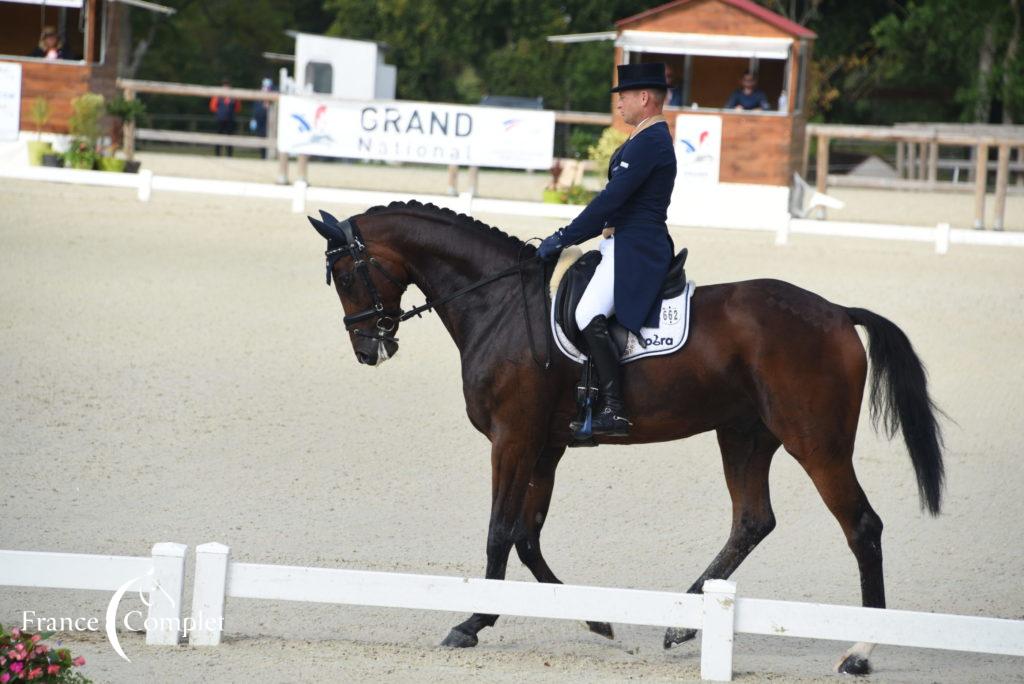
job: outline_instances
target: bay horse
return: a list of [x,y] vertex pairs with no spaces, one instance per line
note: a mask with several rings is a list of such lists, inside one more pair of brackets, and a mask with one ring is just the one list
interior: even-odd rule
[[[624,393],[634,424],[627,438],[601,438],[601,444],[639,444],[680,439],[712,430],[716,431],[732,506],[732,527],[725,545],[687,591],[699,594],[705,579],[728,578],[776,525],[769,496],[769,468],[780,445],[804,468],[831,513],[838,521],[859,567],[863,606],[885,608],[881,544],[882,523],[856,479],[852,457],[870,355],[872,382],[869,411],[877,429],[880,420],[890,439],[901,429],[915,473],[922,505],[933,515],[939,514],[944,475],[941,435],[922,364],[904,333],[894,323],[864,308],[846,308],[786,282],[765,279],[697,287],[692,298],[692,325],[689,340],[679,352],[638,361],[623,368]],[[541,554],[540,536],[548,511],[557,466],[571,439],[569,425],[576,411],[574,394],[580,366],[560,355],[546,357],[538,350],[552,350],[547,312],[547,265],[533,257],[536,249],[516,238],[447,209],[408,202],[373,208],[342,223],[322,211],[324,220],[309,219],[328,242],[327,281],[334,280],[357,361],[377,366],[398,352],[397,326],[411,314],[433,307],[459,349],[466,410],[472,425],[491,440],[492,495],[486,547],[486,578],[504,579],[511,548],[539,582],[560,582]],[[453,628],[442,645],[456,647],[476,646],[481,629],[495,624],[498,615],[475,614]],[[867,674],[872,644],[857,644],[845,652],[836,667],[840,672]],[[411,283],[426,295],[429,305],[403,314],[401,296]],[[695,630],[669,627],[664,638],[665,649],[693,638]],[[610,624],[589,622],[591,631],[612,638]],[[868,355],[854,327],[863,326],[869,334]]]

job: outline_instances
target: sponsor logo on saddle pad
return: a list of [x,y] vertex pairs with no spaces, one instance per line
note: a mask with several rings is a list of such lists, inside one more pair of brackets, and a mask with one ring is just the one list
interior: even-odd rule
[[[640,331],[647,347],[641,346],[634,333],[629,333],[620,361],[624,364],[646,357],[666,354],[676,351],[684,345],[688,337],[690,313],[690,302],[695,286],[694,281],[688,281],[685,289],[677,296],[662,303],[658,328],[644,328]],[[584,363],[587,357],[570,342],[556,320],[552,306],[551,326],[556,345],[563,354],[579,363]]]

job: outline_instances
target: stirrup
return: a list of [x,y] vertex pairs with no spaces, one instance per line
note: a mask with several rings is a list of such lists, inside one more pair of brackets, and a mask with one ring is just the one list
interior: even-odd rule
[[629,429],[632,425],[628,418],[617,414],[613,408],[605,406],[593,417],[591,425],[591,434],[595,436],[618,437],[626,437],[629,433]]

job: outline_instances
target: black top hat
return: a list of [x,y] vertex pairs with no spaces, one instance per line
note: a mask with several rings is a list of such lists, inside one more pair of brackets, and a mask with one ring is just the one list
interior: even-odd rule
[[654,63],[626,64],[617,66],[618,85],[609,91],[613,93],[627,90],[646,89],[668,89],[665,63]]

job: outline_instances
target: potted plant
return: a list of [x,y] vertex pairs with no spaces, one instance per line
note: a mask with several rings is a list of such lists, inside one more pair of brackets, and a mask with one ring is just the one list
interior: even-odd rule
[[42,141],[41,136],[42,129],[46,124],[50,117],[50,107],[47,99],[39,97],[34,99],[30,107],[30,117],[34,124],[37,135],[37,140],[28,142],[28,152],[30,164],[37,166],[42,164],[43,156],[53,151],[51,143]]
[[73,112],[69,120],[69,130],[74,137],[64,157],[68,166],[80,169],[90,169],[94,167],[98,158],[97,145],[101,133],[100,120],[104,110],[104,99],[102,95],[94,93],[86,93],[73,99],[71,104]]
[[126,160],[115,157],[111,154],[98,157],[98,167],[100,171],[115,172],[121,173],[125,170]]
[[[135,124],[140,121],[146,112],[145,105],[138,99],[126,99],[122,97],[117,97],[106,104],[106,112],[115,119],[111,132],[112,144],[118,148],[123,146],[125,124]],[[123,170],[134,173],[138,171],[139,163],[129,158]]]
[[99,157],[94,146],[87,138],[77,137],[70,142],[68,149],[64,154],[64,158],[66,166],[76,169],[89,170],[94,168]]

